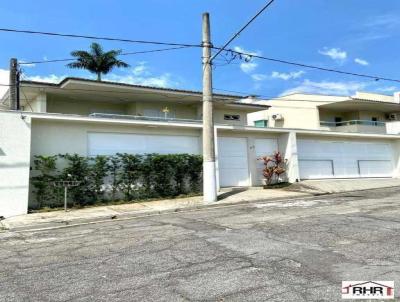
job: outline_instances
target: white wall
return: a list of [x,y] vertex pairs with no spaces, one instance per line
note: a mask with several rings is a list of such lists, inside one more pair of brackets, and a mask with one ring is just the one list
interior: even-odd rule
[[386,128],[387,134],[400,134],[400,121],[395,121],[391,122],[386,122]]
[[297,137],[296,133],[292,131],[292,132],[280,135],[278,139],[278,147],[280,151],[283,156],[287,161],[287,171],[286,176],[288,182],[293,183],[300,179],[299,167],[298,162],[297,141]]
[[31,122],[29,117],[22,119],[20,113],[0,112],[0,216],[8,217],[27,213],[28,206],[29,184],[30,156],[31,126]]

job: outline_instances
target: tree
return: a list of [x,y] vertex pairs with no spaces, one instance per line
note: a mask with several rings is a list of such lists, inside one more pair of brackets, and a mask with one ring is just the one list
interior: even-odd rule
[[90,51],[77,50],[70,52],[72,56],[78,59],[74,62],[67,64],[68,67],[78,69],[85,69],[93,73],[97,74],[97,80],[101,82],[101,75],[109,73],[114,67],[130,67],[127,63],[116,58],[121,54],[122,50],[112,50],[105,52],[100,44],[96,43],[92,43],[90,47]]

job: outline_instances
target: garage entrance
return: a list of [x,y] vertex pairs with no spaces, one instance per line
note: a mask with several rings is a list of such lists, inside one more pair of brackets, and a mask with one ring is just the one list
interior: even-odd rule
[[301,179],[341,178],[378,177],[392,177],[394,168],[392,147],[389,143],[371,142],[354,142],[334,141],[312,140],[298,140],[298,149],[300,176]]
[[200,154],[200,141],[199,137],[193,136],[162,135],[140,134],[111,133],[88,133],[88,156],[105,155],[113,155],[117,153],[140,154],[152,153],[167,154],[179,153]]
[[218,137],[218,157],[219,177],[220,185],[221,187],[242,186],[249,186],[249,176],[247,144],[247,138],[227,137]]

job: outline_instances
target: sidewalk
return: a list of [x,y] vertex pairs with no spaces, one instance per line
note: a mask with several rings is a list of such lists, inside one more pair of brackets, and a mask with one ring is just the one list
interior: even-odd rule
[[175,212],[182,210],[190,210],[208,207],[214,207],[232,205],[236,204],[260,201],[265,202],[282,200],[283,203],[287,199],[304,197],[325,194],[352,192],[362,190],[368,190],[380,188],[400,186],[400,179],[333,179],[329,180],[308,180],[293,184],[289,187],[281,189],[264,189],[256,187],[247,189],[243,188],[224,189],[219,194],[219,202],[208,204],[203,203],[201,196],[188,198],[170,199],[115,205],[92,207],[81,209],[73,209],[67,212],[59,211],[37,213],[18,216],[13,217],[0,221],[0,230],[4,229],[13,231],[34,230],[61,227],[118,219],[151,215],[162,213]]
[[368,190],[381,188],[394,187],[400,187],[400,179],[392,178],[365,178],[363,179],[346,179],[306,180],[292,184],[287,190],[312,194],[329,194],[336,193],[351,192],[363,190]]
[[98,222],[99,221],[155,214],[169,212],[174,212],[186,209],[195,209],[199,208],[235,204],[258,201],[272,201],[308,196],[312,195],[308,193],[288,191],[283,189],[272,189],[252,188],[247,190],[239,189],[225,190],[219,193],[219,202],[211,204],[204,204],[201,196],[187,198],[171,199],[116,205],[92,207],[81,209],[73,209],[67,212],[59,211],[36,213],[12,217],[0,221],[0,228],[13,231],[34,230]]

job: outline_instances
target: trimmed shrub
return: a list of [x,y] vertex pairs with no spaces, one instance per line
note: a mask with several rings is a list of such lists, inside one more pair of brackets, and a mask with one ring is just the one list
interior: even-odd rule
[[36,201],[36,207],[40,208],[57,204],[60,198],[60,193],[53,184],[58,178],[57,163],[58,156],[35,156],[33,163],[33,167],[38,173],[38,175],[31,178],[31,183],[35,189]]
[[[169,154],[165,155],[157,154],[136,155],[132,154],[119,154],[112,156],[83,157],[76,154],[62,154],[55,156],[35,156],[34,167],[38,175],[31,178],[36,200],[36,207],[57,207],[63,204],[62,188],[58,188],[53,185],[54,181],[67,180],[79,181],[79,186],[68,189],[70,202],[76,206],[83,206],[103,202],[119,200],[132,201],[153,198],[175,197],[180,195],[197,193],[201,192],[202,157],[197,155],[183,154]],[[61,161],[63,168],[58,170],[57,165]]]

